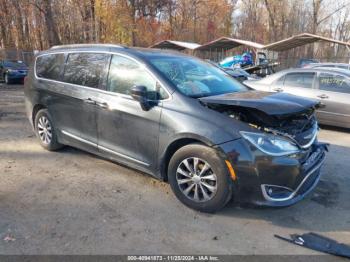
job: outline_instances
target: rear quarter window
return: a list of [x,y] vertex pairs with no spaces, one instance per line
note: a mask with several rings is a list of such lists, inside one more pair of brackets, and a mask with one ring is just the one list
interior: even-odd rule
[[38,77],[55,80],[60,80],[60,78],[65,60],[65,54],[50,54],[48,55],[44,55],[37,57],[36,62],[36,74]]

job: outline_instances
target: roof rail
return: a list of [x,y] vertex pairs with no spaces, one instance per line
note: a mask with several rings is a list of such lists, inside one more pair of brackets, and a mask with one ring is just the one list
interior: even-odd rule
[[70,44],[66,45],[59,45],[53,46],[49,49],[53,50],[52,49],[69,48],[80,48],[87,47],[85,48],[92,47],[99,47],[122,48],[126,48],[126,46],[114,44]]

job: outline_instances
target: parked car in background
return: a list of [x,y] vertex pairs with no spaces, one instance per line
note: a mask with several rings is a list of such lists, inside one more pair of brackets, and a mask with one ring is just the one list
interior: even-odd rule
[[350,128],[350,72],[344,69],[328,68],[311,68],[309,69],[294,69],[284,70],[257,81],[245,81],[244,84],[256,90],[274,92],[284,92],[309,98],[316,99],[322,103],[325,106],[317,111],[318,119],[320,123],[330,125]]
[[24,89],[27,115],[42,146],[48,150],[57,150],[64,145],[71,145],[142,171],[155,177],[169,182],[174,193],[181,202],[190,207],[204,212],[214,212],[224,206],[232,199],[269,206],[285,206],[293,204],[300,200],[314,188],[319,180],[321,167],[324,163],[327,146],[317,141],[318,126],[314,113],[319,104],[315,101],[291,95],[252,91],[215,66],[194,57],[175,52],[97,44],[93,45],[76,45],[55,47],[39,54],[30,70]]
[[338,68],[343,69],[350,70],[350,64],[342,63],[313,63],[306,65],[305,68]]
[[313,63],[320,63],[320,61],[316,59],[303,58],[299,60],[296,66],[297,68],[301,68],[305,67],[310,64]]
[[22,83],[27,74],[28,70],[27,66],[24,62],[20,61],[12,60],[0,60],[0,79],[2,79],[6,84],[10,84],[15,82]]
[[249,73],[243,69],[239,67],[224,67],[215,62],[212,61],[207,59],[205,61],[218,68],[222,70],[232,77],[239,81],[240,82],[242,82],[246,80],[256,80],[261,78],[257,76]]
[[234,67],[238,65],[241,67],[250,66],[254,64],[253,57],[252,53],[248,52],[244,52],[242,55],[238,55],[227,57],[218,63],[222,67]]

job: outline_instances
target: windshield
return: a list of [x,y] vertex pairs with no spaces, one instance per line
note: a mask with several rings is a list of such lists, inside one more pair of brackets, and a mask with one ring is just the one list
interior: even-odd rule
[[24,62],[10,61],[4,61],[4,66],[6,67],[13,68],[17,69],[15,68],[26,68],[26,64],[22,63]]
[[160,57],[154,58],[150,58],[150,63],[156,67],[180,92],[188,96],[197,98],[207,96],[217,95],[226,93],[247,91],[248,88],[238,82],[222,70],[208,63],[195,58],[185,57]]

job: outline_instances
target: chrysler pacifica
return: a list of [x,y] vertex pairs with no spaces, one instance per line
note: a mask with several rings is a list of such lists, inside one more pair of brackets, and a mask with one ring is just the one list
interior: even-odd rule
[[318,126],[314,113],[319,104],[315,101],[287,94],[252,91],[216,67],[204,61],[180,53],[150,49],[130,48],[114,45],[71,45],[54,47],[37,55],[25,83],[26,107],[28,117],[41,144],[46,150],[57,150],[66,145],[73,146],[141,171],[168,182],[177,198],[187,206],[205,212],[213,212],[223,207],[231,199],[238,201],[270,206],[288,206],[300,200],[317,185],[327,146],[317,141]]

